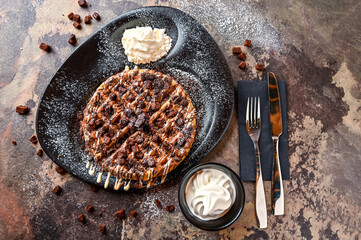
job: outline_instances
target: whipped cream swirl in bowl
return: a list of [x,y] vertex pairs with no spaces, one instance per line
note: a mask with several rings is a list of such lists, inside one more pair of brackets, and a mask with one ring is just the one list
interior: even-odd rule
[[243,210],[245,199],[245,194],[243,186],[239,177],[236,173],[229,168],[221,164],[215,163],[198,164],[185,174],[180,185],[178,194],[180,207],[185,217],[194,225],[199,228],[206,230],[220,230],[229,226],[238,219]]
[[213,169],[204,169],[196,173],[188,183],[186,187],[186,191],[185,195],[187,204],[192,213],[197,217],[203,220],[209,220],[216,219],[226,214],[233,204],[235,200],[235,190],[234,185],[231,179],[223,172],[219,170]]

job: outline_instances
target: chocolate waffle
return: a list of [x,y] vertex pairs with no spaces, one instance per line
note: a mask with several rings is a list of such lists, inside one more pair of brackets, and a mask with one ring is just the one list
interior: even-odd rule
[[93,157],[91,162],[100,173],[109,172],[107,182],[110,175],[115,176],[118,181],[122,179],[137,180],[136,187],[144,187],[144,181],[149,187],[156,181],[157,177],[162,177],[163,182],[168,173],[174,169],[182,162],[189,152],[194,141],[196,129],[196,120],[195,109],[190,98],[185,92],[182,86],[171,77],[153,70],[135,68],[131,71],[127,66],[124,71],[109,78],[102,84],[98,88],[86,106],[81,124],[81,131],[87,149]]

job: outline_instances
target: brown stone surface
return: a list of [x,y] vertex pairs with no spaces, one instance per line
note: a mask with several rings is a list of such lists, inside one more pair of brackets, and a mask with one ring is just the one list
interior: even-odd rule
[[[340,1],[297,1],[283,0],[267,1],[249,0],[242,2],[234,0],[186,1],[92,1],[92,8],[80,8],[77,1],[40,0],[36,1],[4,0],[0,10],[0,161],[0,236],[4,239],[89,239],[100,238],[99,225],[106,225],[106,239],[313,239],[358,239],[361,235],[361,200],[360,196],[361,138],[361,23],[360,18],[361,4],[358,0]],[[280,79],[287,81],[290,167],[291,181],[285,181],[285,217],[272,216],[268,199],[268,229],[258,229],[254,213],[254,183],[244,183],[246,194],[246,203],[244,211],[236,223],[219,232],[207,232],[196,228],[185,219],[178,206],[177,193],[180,179],[140,193],[125,193],[108,191],[101,189],[95,193],[89,190],[89,185],[67,174],[61,175],[55,171],[56,165],[46,156],[39,158],[34,153],[39,146],[31,144],[28,139],[35,133],[36,110],[41,96],[53,74],[74,49],[67,41],[70,35],[76,31],[79,44],[93,32],[118,15],[133,9],[150,5],[169,5],[187,12],[203,25],[218,43],[230,66],[235,84],[240,80],[261,79],[267,71],[274,71]],[[237,116],[235,112],[228,130],[218,145],[202,162],[220,162],[238,172],[238,137]],[[73,11],[85,17],[95,11],[101,15],[102,21],[95,21],[79,30],[74,29],[66,14]],[[252,40],[252,48],[242,47],[247,56],[247,69],[243,71],[238,68],[240,61],[232,53],[232,47],[243,45],[246,38]],[[137,218],[116,219],[113,214],[120,209],[135,210],[140,214]],[[102,216],[86,212],[85,207],[90,201],[96,209],[107,209]],[[35,110],[24,116],[17,114],[14,110],[19,105],[25,105]],[[171,214],[156,206],[155,199],[159,199],[165,206],[175,205],[175,211]],[[53,46],[50,54],[38,49],[41,41]],[[64,192],[58,196],[51,193],[53,186],[60,186]],[[79,214],[84,214],[87,220],[85,225],[77,223]],[[266,70],[261,72],[255,69],[256,63],[265,63]],[[265,182],[266,197],[270,195],[270,182]],[[12,146],[12,140],[17,141],[17,147]]]

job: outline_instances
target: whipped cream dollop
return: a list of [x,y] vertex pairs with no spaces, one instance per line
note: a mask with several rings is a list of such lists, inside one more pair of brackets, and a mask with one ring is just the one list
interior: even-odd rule
[[153,29],[150,27],[135,27],[137,28],[127,29],[124,33],[122,39],[122,43],[125,50],[125,53],[128,57],[128,61],[133,62],[137,64],[143,64],[157,61],[158,60],[167,54],[171,47],[172,40],[169,36],[165,34],[165,29]]
[[193,175],[191,179],[187,183],[185,195],[187,204],[192,213],[197,217],[203,220],[211,220],[216,219],[226,214],[233,204],[235,200],[236,194],[234,185],[231,179],[223,172],[219,170],[213,169],[203,169]]

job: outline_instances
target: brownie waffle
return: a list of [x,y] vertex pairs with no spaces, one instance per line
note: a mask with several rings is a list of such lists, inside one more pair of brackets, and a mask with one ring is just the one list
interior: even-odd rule
[[107,182],[110,175],[116,176],[118,186],[118,180],[136,180],[134,187],[152,186],[158,177],[161,177],[163,182],[168,173],[174,169],[182,162],[189,152],[194,141],[196,130],[196,118],[195,109],[190,98],[185,92],[182,86],[171,77],[154,70],[136,68],[131,71],[127,66],[124,71],[109,78],[99,86],[85,108],[81,125],[81,131],[87,151],[94,157],[91,161],[92,167],[101,172],[108,172]]

